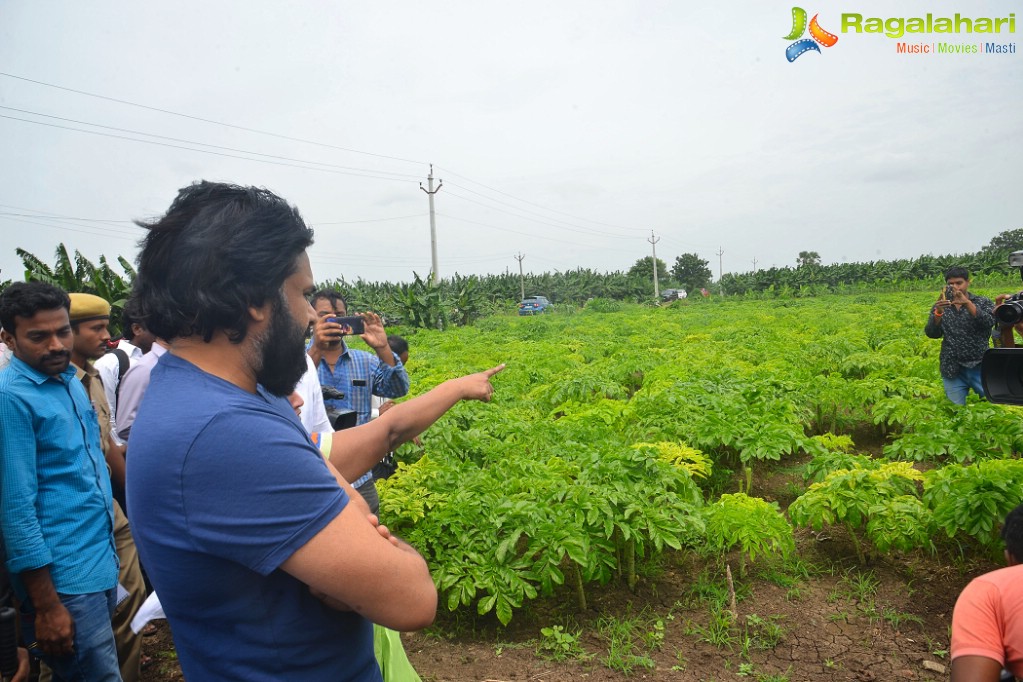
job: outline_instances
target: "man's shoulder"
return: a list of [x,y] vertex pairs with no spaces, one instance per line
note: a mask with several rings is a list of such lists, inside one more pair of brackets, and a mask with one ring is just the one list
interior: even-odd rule
[[1003,594],[1010,592],[1023,602],[1023,564],[998,569],[981,575],[971,581],[969,587],[980,588],[988,586],[995,588],[998,592]]
[[41,382],[36,380],[13,362],[0,372],[0,397],[6,396],[22,395],[39,392]]
[[988,306],[993,306],[994,304],[992,300],[984,296],[979,295],[971,293],[968,293],[968,297],[976,304],[979,303]]
[[104,355],[93,362],[93,366],[99,371],[103,371],[108,369],[117,368],[120,361],[118,356],[114,353],[114,349],[112,349],[107,351]]

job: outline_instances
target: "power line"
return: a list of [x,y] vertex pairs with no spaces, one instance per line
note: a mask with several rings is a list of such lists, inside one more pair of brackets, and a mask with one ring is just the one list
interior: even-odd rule
[[[68,216],[59,214],[48,215],[45,211],[0,203],[0,208],[9,208],[31,213],[17,213],[0,212],[0,216],[42,218],[101,223],[124,223],[134,225],[134,220],[100,219]],[[425,217],[425,213],[411,215],[343,221],[321,221],[307,220],[307,224],[314,227],[328,225],[355,224],[391,221]]]
[[[556,228],[589,236],[594,234],[574,229],[553,223],[522,215],[497,207],[491,206],[456,193],[448,191],[447,195],[472,203],[482,206],[489,209],[510,215],[519,219]],[[636,239],[633,237],[612,236],[609,238],[620,239]]]
[[173,111],[116,98],[62,86],[4,72],[0,72],[2,76],[69,92],[148,110],[239,130],[342,151],[404,162],[425,165],[424,162],[344,147],[330,144],[237,125]]
[[427,214],[421,213],[412,215],[381,218],[344,221],[333,221],[329,222],[321,221],[308,221],[311,226],[351,224],[380,222],[407,219],[425,217]]
[[398,178],[383,177],[324,168],[318,168],[294,164],[236,155],[184,146],[128,137],[95,131],[76,128],[38,121],[34,121],[0,114],[0,118],[89,134],[141,143],[190,151],[206,154],[251,161],[261,163],[350,176],[364,177],[382,180],[408,182],[404,179]]
[[566,229],[584,234],[593,234],[620,239],[633,239],[636,237],[619,235],[601,231],[549,217],[541,214],[514,206],[508,203],[493,199],[473,190],[454,183],[449,183],[450,185],[484,198],[495,203],[513,208],[527,214],[537,216],[553,222],[546,222],[545,224],[557,226],[557,224],[569,226],[561,229]]
[[136,242],[140,235],[114,234],[99,232],[92,230],[76,228],[65,225],[54,225],[50,223],[30,220],[23,218],[15,219],[4,217],[1,219],[18,224],[28,224],[47,227],[72,232],[114,239],[121,239]]
[[563,240],[543,235],[537,235],[519,231],[494,225],[457,217],[444,213],[438,212],[437,215],[450,219],[506,232],[528,237],[532,239],[542,239],[570,245],[578,247],[578,242]]
[[322,162],[268,154],[242,149],[218,145],[140,131],[73,119],[0,105],[0,109],[15,111],[20,113],[105,129],[135,135],[139,135],[188,144],[241,153],[273,159],[316,165],[345,170],[358,171],[383,175],[392,175],[410,179],[417,178],[417,175],[344,166]]
[[614,228],[626,230],[631,230],[645,232],[645,228],[637,228],[606,223],[585,218],[580,217],[566,212],[551,208],[526,200],[520,198],[454,172],[449,169],[442,169],[444,172],[485,188],[489,190],[524,203],[550,212],[557,213],[583,221]]

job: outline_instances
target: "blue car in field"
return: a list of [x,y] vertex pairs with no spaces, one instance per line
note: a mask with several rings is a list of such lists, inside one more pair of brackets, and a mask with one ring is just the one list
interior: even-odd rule
[[542,296],[532,296],[522,299],[518,306],[518,315],[529,315],[544,314],[549,311],[550,304],[549,300]]

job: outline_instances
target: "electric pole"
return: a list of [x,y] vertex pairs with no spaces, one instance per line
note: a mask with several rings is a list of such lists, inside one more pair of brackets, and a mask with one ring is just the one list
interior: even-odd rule
[[655,245],[661,239],[655,238],[653,230],[651,230],[651,236],[647,241],[652,244],[653,254],[653,272],[654,294],[654,301],[659,300],[659,288],[657,268],[656,248]]
[[719,283],[722,277],[722,257],[724,252],[723,247],[719,247],[717,254],[719,258]]
[[420,189],[428,194],[429,200],[430,233],[431,237],[432,275],[432,281],[435,286],[439,281],[439,270],[437,252],[436,229],[434,203],[434,196],[442,187],[443,182],[441,179],[436,189],[433,186],[433,171],[431,163],[428,178],[428,186],[426,189],[420,182]]
[[525,299],[524,292],[524,279],[522,262],[524,259],[525,255],[520,253],[514,257],[519,261],[520,279],[520,300]]

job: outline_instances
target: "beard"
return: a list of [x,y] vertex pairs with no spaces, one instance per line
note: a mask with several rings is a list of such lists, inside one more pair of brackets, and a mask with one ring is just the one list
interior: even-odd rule
[[283,397],[290,395],[307,369],[307,363],[305,357],[305,339],[307,327],[295,323],[282,294],[273,304],[270,325],[259,342],[256,349],[260,368],[256,373],[256,379],[267,391],[276,396]]

